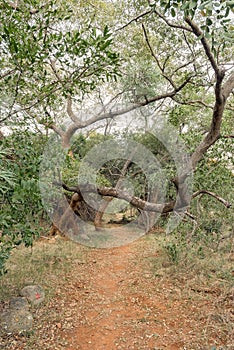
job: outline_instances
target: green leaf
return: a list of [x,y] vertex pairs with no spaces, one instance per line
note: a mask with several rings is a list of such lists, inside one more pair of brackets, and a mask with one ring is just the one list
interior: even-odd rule
[[175,17],[176,15],[175,9],[173,8],[171,8],[171,13],[172,17]]
[[104,29],[103,34],[104,36],[108,35],[109,31],[107,24]]

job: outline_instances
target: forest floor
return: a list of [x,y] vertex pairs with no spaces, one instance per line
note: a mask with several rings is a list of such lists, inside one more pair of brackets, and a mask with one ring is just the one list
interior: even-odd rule
[[[182,349],[193,350],[234,350],[232,334],[234,317],[233,310],[233,288],[230,280],[216,274],[214,265],[210,269],[209,274],[205,274],[200,267],[196,269],[193,264],[185,269],[170,262],[165,255],[154,234],[145,236],[130,244],[116,248],[102,249],[88,248],[60,238],[42,239],[37,242],[32,252],[25,248],[18,249],[13,255],[9,263],[10,272],[0,281],[0,292],[2,299],[2,306],[6,305],[10,297],[26,284],[37,283],[42,284],[47,296],[45,302],[32,310],[34,321],[34,331],[26,335],[6,336],[0,340],[0,349],[8,350],[45,350],[49,349],[60,350],[174,350]],[[233,263],[233,255],[227,257]]]

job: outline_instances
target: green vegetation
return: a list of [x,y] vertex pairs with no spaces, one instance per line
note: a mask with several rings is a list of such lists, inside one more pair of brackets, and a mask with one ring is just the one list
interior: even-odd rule
[[43,212],[38,182],[40,161],[43,151],[43,147],[45,140],[44,136],[25,131],[11,134],[0,143],[5,152],[1,152],[1,163],[2,167],[0,171],[1,175],[2,188],[1,195],[1,212],[0,216],[1,226],[1,234],[0,271],[4,273],[4,264],[13,248],[23,243],[27,246],[31,246],[35,237],[39,236],[43,229],[39,227]]
[[[58,137],[59,143],[67,154],[60,173],[56,173],[57,159],[48,160],[48,177],[53,176],[51,188],[62,181],[69,187],[76,186],[81,163],[90,150],[106,141],[132,140],[142,145],[156,158],[162,169],[159,179],[153,166],[147,179],[139,165],[130,159],[112,159],[103,164],[97,175],[97,183],[102,197],[107,198],[113,190],[125,192],[129,183],[136,199],[135,204],[119,207],[126,220],[134,220],[148,202],[162,204],[162,216],[158,224],[165,228],[177,199],[182,209],[187,208],[187,215],[173,233],[167,237],[164,249],[171,263],[178,264],[187,259],[187,250],[195,253],[202,259],[210,254],[231,254],[233,249],[233,190],[234,185],[233,136],[233,95],[234,83],[233,60],[233,1],[141,1],[137,3],[133,0],[111,3],[103,0],[81,1],[68,1],[65,7],[62,1],[54,0],[42,4],[40,0],[27,0],[16,3],[5,0],[0,4],[0,103],[0,131],[7,130],[7,135],[0,134],[0,275],[5,273],[5,264],[13,249],[23,244],[27,247],[32,246],[34,239],[47,231],[51,223],[44,208],[39,187],[40,167],[45,146],[51,143],[51,135]],[[164,136],[169,140],[177,138],[183,140],[191,159],[191,166],[186,166],[183,174],[178,175],[171,151],[150,132],[154,127],[163,123],[172,125],[177,134]],[[166,187],[165,204],[160,202],[161,198],[149,196],[150,189],[157,185],[159,189]],[[190,173],[194,173],[193,197],[191,203],[184,193]],[[140,224],[148,228],[154,220],[154,213],[146,213]],[[102,219],[93,210],[92,221],[101,226]],[[64,191],[70,204],[75,191]],[[61,205],[56,197],[51,204],[52,209]],[[118,209],[119,198],[109,204]],[[134,206],[131,218],[127,217],[127,211]],[[84,206],[82,215],[75,208],[74,213],[85,217]]]

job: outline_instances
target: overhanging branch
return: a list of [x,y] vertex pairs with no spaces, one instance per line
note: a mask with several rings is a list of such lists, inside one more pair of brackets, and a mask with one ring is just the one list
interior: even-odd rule
[[180,86],[174,88],[172,91],[164,94],[154,96],[154,97],[147,99],[147,97],[144,101],[140,102],[137,102],[125,108],[96,115],[82,122],[78,121],[70,126],[67,130],[66,133],[66,138],[68,142],[70,139],[78,129],[84,128],[95,123],[105,119],[111,119],[117,116],[127,114],[125,113],[131,112],[141,107],[143,107],[155,102],[166,99],[167,98],[172,98],[189,83],[192,77],[193,76],[189,76]]
[[172,201],[165,203],[160,204],[148,202],[141,199],[139,197],[133,196],[127,192],[116,188],[106,187],[97,188],[93,185],[88,184],[82,185],[75,187],[70,187],[63,183],[54,182],[53,185],[60,186],[67,191],[80,194],[85,193],[94,193],[99,194],[106,197],[112,197],[125,200],[134,207],[147,211],[153,212],[164,213],[172,212],[175,205],[175,201]]
[[[133,196],[127,192],[119,189],[118,188],[104,187],[97,188],[96,186],[89,184],[82,185],[75,187],[68,187],[65,183],[61,182],[54,182],[53,184],[57,186],[61,187],[65,190],[70,192],[77,193],[82,196],[82,194],[87,193],[95,193],[107,197],[112,197],[124,200],[126,201],[134,207],[145,211],[152,212],[157,212],[163,214],[172,212],[174,210],[176,202],[175,200],[165,203],[154,203],[143,200],[139,197]],[[223,204],[227,208],[231,208],[232,204],[216,194],[210,191],[204,190],[199,190],[192,194],[192,199],[200,195],[206,194],[214,198]],[[180,208],[176,208],[177,210]]]

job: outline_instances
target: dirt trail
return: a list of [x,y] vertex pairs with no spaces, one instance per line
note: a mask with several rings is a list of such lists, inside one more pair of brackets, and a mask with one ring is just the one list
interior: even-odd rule
[[88,290],[87,305],[85,307],[82,324],[73,331],[68,333],[66,338],[72,343],[66,350],[80,349],[85,350],[93,349],[92,350],[104,349],[109,350],[118,348],[118,338],[124,336],[125,330],[124,324],[129,319],[137,319],[143,316],[142,311],[128,305],[129,291],[128,290],[126,299],[126,289],[129,282],[129,276],[132,273],[129,260],[133,254],[131,246],[105,250],[95,252],[96,263],[87,276]]
[[[34,332],[29,338],[19,335],[6,337],[0,344],[0,349],[15,350],[162,350],[234,350],[233,343],[231,339],[233,322],[233,295],[231,291],[223,293],[222,285],[219,281],[215,280],[207,285],[207,280],[188,272],[177,271],[173,273],[174,266],[168,262],[160,248],[152,243],[155,241],[148,236],[140,239],[128,245],[116,248],[100,249],[92,249],[61,239],[51,239],[45,242],[39,242],[36,249],[39,253],[38,260],[41,264],[43,250],[47,251],[46,259],[47,267],[44,274],[42,283],[49,293],[47,301],[33,311],[34,321]],[[68,243],[66,253],[62,252],[66,242]],[[61,256],[57,253],[61,249]]]
[[[199,299],[192,302],[190,298],[183,294],[183,290],[161,276],[157,278],[151,275],[150,270],[145,270],[141,265],[139,257],[139,242],[127,246],[103,250],[92,250],[86,272],[84,283],[81,287],[83,291],[78,300],[77,319],[72,330],[62,331],[62,338],[66,340],[67,345],[66,350],[154,350],[165,349],[169,350],[188,349],[205,349],[204,342],[211,345],[208,349],[216,342],[211,339],[217,335],[211,333],[208,340],[205,310],[212,311],[212,304],[209,300]],[[204,346],[194,345],[198,336]]]

